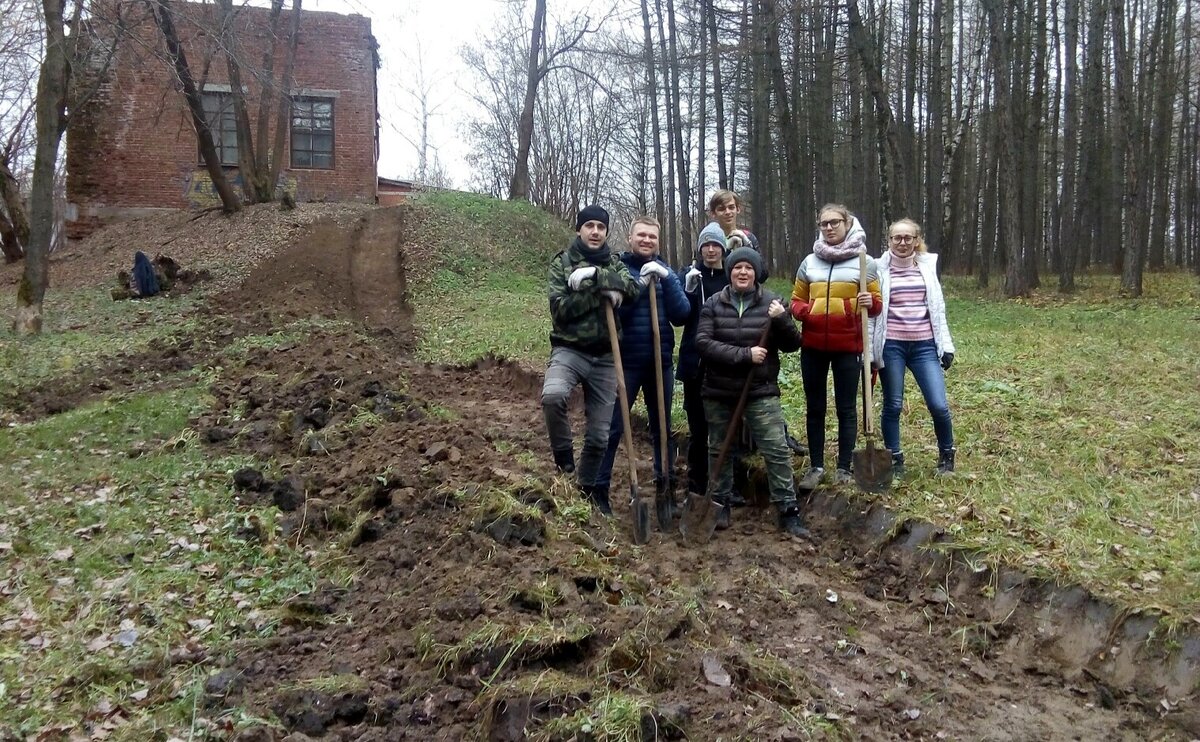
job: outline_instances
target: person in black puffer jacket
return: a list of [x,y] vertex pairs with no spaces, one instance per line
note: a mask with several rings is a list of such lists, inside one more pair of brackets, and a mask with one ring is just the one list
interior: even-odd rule
[[705,494],[708,484],[708,426],[701,394],[704,372],[704,365],[696,345],[696,335],[701,309],[708,298],[715,295],[729,285],[729,278],[725,269],[726,237],[719,223],[713,222],[703,228],[699,236],[696,261],[681,272],[681,277],[690,306],[690,313],[681,339],[676,377],[683,385],[683,405],[688,424],[690,443],[688,447],[688,490],[692,493]]
[[[733,251],[725,261],[731,284],[706,302],[700,313],[696,342],[705,366],[702,394],[709,427],[709,451],[712,458],[718,456],[736,405],[749,376],[749,395],[743,418],[755,441],[766,465],[771,501],[777,507],[780,529],[794,536],[807,537],[796,499],[790,452],[786,443],[778,380],[780,369],[779,352],[798,352],[802,343],[801,333],[780,299],[759,283],[762,267],[761,256],[752,249],[743,247]],[[713,499],[723,507],[717,527],[727,527],[730,519],[729,500],[733,482],[733,463],[727,458],[720,471],[710,474],[716,477]],[[759,344],[766,330],[766,343]]]
[[[659,283],[656,292],[665,405],[667,413],[668,463],[661,462],[660,432],[657,413],[658,398],[648,286],[642,286],[636,298],[623,303],[619,309],[622,332],[620,347],[628,403],[632,406],[638,394],[642,392],[650,422],[649,428],[653,445],[656,497],[670,496],[671,461],[675,458],[674,443],[670,435],[670,414],[674,381],[672,365],[675,338],[674,327],[681,326],[687,321],[689,305],[679,278],[658,255],[660,226],[656,219],[644,216],[634,220],[628,239],[630,249],[619,256],[631,275],[655,276]],[[594,499],[601,510],[607,505],[612,471],[625,427],[619,401],[613,410],[607,447],[595,479]]]

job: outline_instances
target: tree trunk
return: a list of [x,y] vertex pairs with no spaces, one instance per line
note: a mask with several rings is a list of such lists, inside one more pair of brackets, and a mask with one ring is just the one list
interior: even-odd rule
[[0,199],[7,214],[0,213],[0,217],[3,217],[2,234],[0,234],[0,248],[7,263],[16,262],[25,257],[25,251],[30,239],[30,222],[20,192],[19,186],[5,159],[0,159]]
[[643,59],[646,73],[646,79],[651,117],[651,133],[654,163],[654,188],[655,217],[665,223],[666,219],[663,188],[663,171],[661,130],[657,89],[657,76],[652,31],[649,13],[648,0],[641,0],[644,37]]
[[546,0],[535,0],[535,7],[526,75],[526,85],[521,112],[518,122],[518,146],[514,170],[509,189],[509,200],[528,200],[530,189],[529,158],[534,126],[534,109],[540,77],[540,60],[542,48],[545,42]]
[[290,128],[292,108],[292,88],[294,84],[294,75],[295,61],[298,42],[302,0],[293,0],[287,41],[288,45],[281,82],[278,110],[268,176],[271,184],[279,183],[279,175],[284,168],[285,147],[287,134]]
[[[801,166],[800,139],[793,114],[790,108],[788,92],[783,71],[778,31],[781,20],[774,0],[760,0],[760,7],[763,17],[765,62],[768,69],[778,129],[784,145],[786,176],[782,189],[787,220],[787,226],[781,241],[796,238],[801,230],[800,218],[805,211],[798,202],[796,193],[802,182]],[[775,245],[771,245],[768,259],[775,256]]]
[[679,195],[678,201],[680,214],[679,231],[681,248],[677,247],[677,251],[673,253],[676,257],[687,254],[694,247],[691,232],[692,222],[690,189],[688,183],[687,152],[684,145],[681,114],[682,100],[680,85],[679,57],[676,42],[678,35],[674,7],[674,0],[666,0],[667,6],[669,57],[667,69],[669,73],[670,103],[669,114],[672,119],[672,129],[674,133],[674,147]]
[[253,136],[247,110],[245,91],[242,81],[232,0],[217,0],[220,17],[220,37],[230,85],[230,96],[233,108],[238,148],[238,164],[245,200],[252,204],[267,200],[262,198],[262,187],[256,166]]
[[905,178],[897,133],[895,118],[890,105],[883,77],[877,64],[874,46],[863,25],[857,0],[847,2],[850,38],[862,67],[869,90],[874,98],[879,139],[878,144],[881,157],[880,171],[882,204],[884,220],[889,223],[898,217],[897,207],[902,208],[909,202],[904,187]]
[[66,128],[66,106],[70,69],[64,19],[66,0],[42,0],[46,38],[46,46],[39,74],[35,103],[35,117],[37,138],[31,190],[32,211],[29,242],[27,246],[23,275],[18,285],[17,302],[14,330],[20,336],[40,334],[43,325],[42,306],[49,279],[48,264],[54,225],[54,185],[56,164],[61,137]]
[[203,107],[203,101],[192,76],[185,52],[178,37],[169,0],[147,0],[154,15],[155,21],[163,35],[168,52],[180,81],[192,118],[193,125],[197,135],[202,158],[226,213],[238,212],[242,206],[240,199],[226,178],[216,150]]
[[717,21],[714,0],[704,0],[704,5],[707,16],[710,54],[712,61],[712,85],[715,110],[715,128],[718,170],[718,187],[722,189],[730,188],[729,172],[727,166],[725,142],[726,138],[724,101],[725,93],[722,83],[721,71],[720,46],[717,31]]
[[1020,161],[1015,132],[1012,89],[1009,78],[1012,70],[1010,63],[1010,42],[1005,26],[1005,13],[1000,0],[983,0],[988,22],[995,93],[994,113],[1000,157],[1000,230],[1006,255],[1005,295],[1011,298],[1026,296],[1029,292],[1028,278],[1025,272],[1026,264],[1022,250],[1022,233],[1018,210],[1020,187],[1017,168]]
[[274,78],[274,69],[276,58],[276,49],[279,42],[278,35],[284,0],[272,0],[269,19],[269,37],[264,48],[261,69],[262,87],[260,93],[257,121],[257,129],[254,140],[258,145],[256,152],[257,156],[255,166],[258,174],[270,183],[271,191],[268,199],[273,201],[275,183],[269,179],[270,167],[267,144],[270,136],[269,125],[272,108],[277,98],[282,99],[283,90],[277,89]]
[[[1158,7],[1157,37],[1151,42],[1162,51],[1155,82],[1151,88],[1154,92],[1153,132],[1149,140],[1160,145],[1150,148],[1155,164],[1150,168],[1154,178],[1150,214],[1148,264],[1151,271],[1162,271],[1166,265],[1166,240],[1171,196],[1169,186],[1172,155],[1170,141],[1178,82],[1174,52],[1176,47],[1175,34],[1177,7],[1177,0],[1163,0]],[[1179,231],[1180,222],[1177,218],[1174,230]],[[1175,146],[1182,149],[1184,143],[1180,140]]]
[[1115,127],[1116,141],[1124,145],[1124,184],[1122,200],[1124,223],[1121,235],[1125,253],[1121,284],[1122,293],[1132,297],[1139,297],[1142,292],[1142,276],[1145,254],[1144,244],[1145,235],[1136,232],[1136,221],[1134,212],[1138,199],[1140,184],[1140,164],[1136,156],[1136,144],[1138,136],[1132,105],[1132,66],[1128,48],[1128,35],[1123,0],[1112,0],[1111,8],[1114,66],[1114,84],[1117,101],[1117,119],[1120,125]]
[[1077,88],[1079,72],[1077,62],[1081,0],[1066,0],[1065,7],[1066,43],[1066,59],[1064,103],[1065,107],[1062,184],[1055,216],[1054,240],[1059,258],[1059,292],[1073,292],[1075,288],[1074,279],[1078,240],[1076,213],[1076,172],[1078,160],[1078,131],[1080,124],[1079,98]]

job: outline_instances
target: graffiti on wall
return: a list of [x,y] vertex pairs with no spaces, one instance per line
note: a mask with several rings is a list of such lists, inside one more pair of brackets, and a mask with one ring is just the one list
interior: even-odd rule
[[[193,208],[208,208],[222,205],[211,177],[206,169],[194,169],[187,178],[185,196],[189,206]],[[276,184],[276,193],[277,197],[286,192],[296,198],[297,192],[297,185],[296,178],[286,173],[281,173]],[[227,171],[226,176],[234,189],[241,192],[243,180],[240,171],[233,170]]]

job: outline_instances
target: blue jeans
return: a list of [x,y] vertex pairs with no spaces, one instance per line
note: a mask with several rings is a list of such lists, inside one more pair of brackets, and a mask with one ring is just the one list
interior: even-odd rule
[[[664,357],[663,381],[668,437],[668,460],[665,475],[661,455],[660,430],[658,414],[658,394],[653,361],[638,367],[624,367],[624,377],[628,402],[632,409],[640,390],[643,395],[649,420],[649,430],[653,448],[654,470],[656,481],[664,481],[671,472],[671,464],[675,457],[674,437],[671,433],[671,411],[674,383],[673,367]],[[607,445],[594,480],[597,487],[608,487],[611,481],[612,472],[623,436],[624,422],[619,401],[613,407]]]
[[939,450],[947,450],[954,446],[952,422],[946,392],[944,372],[941,366],[934,340],[911,341],[889,340],[885,342],[882,357],[884,365],[879,374],[883,395],[881,427],[885,447],[896,453],[900,453],[900,420],[904,391],[904,373],[906,368],[912,371],[932,418]]

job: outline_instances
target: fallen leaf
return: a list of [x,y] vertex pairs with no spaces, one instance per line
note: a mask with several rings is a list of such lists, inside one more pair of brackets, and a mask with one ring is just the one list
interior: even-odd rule
[[915,720],[919,718],[921,714],[920,710],[915,708],[911,708],[903,711],[903,715],[910,720]]
[[203,632],[209,629],[212,624],[211,620],[203,618],[189,619],[187,624],[195,630]]
[[710,653],[706,653],[702,659],[702,665],[704,674],[707,680],[712,684],[718,687],[730,687],[732,683],[732,679],[728,672],[724,669],[719,660],[716,656]]
[[144,701],[147,697],[149,692],[149,688],[147,687],[134,692],[130,694],[130,698],[135,701],[139,702]]
[[731,604],[723,600],[719,600],[716,604],[717,607],[726,610],[730,610],[734,607]]
[[52,560],[62,562],[72,559],[74,555],[74,549],[68,546],[67,548],[54,551],[50,556]]
[[107,648],[112,645],[112,640],[105,636],[98,636],[86,645],[86,649],[90,652],[95,653]]
[[128,629],[118,633],[115,638],[115,641],[122,646],[128,648],[133,646],[136,642],[138,638],[138,633],[136,629]]
[[839,594],[831,589],[827,589],[826,592],[825,598],[829,603],[833,604],[838,602],[839,598]]

